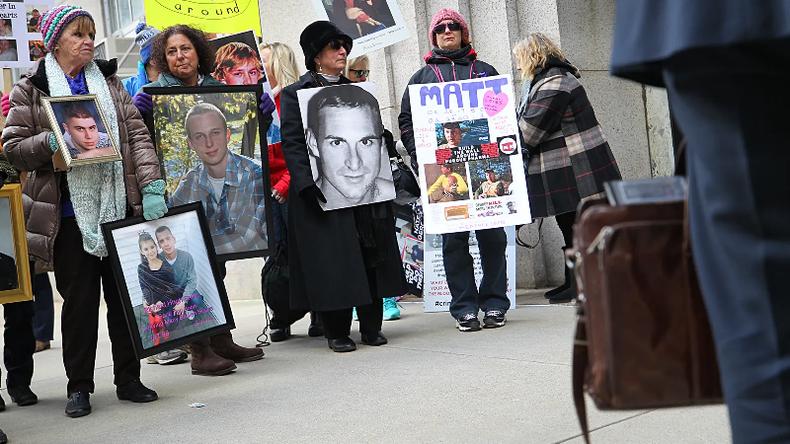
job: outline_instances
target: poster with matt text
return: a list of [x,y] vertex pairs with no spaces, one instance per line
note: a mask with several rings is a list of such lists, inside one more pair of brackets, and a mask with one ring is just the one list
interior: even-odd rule
[[353,38],[353,48],[349,56],[356,57],[381,49],[407,39],[410,35],[401,12],[397,0],[312,0],[320,16],[333,23],[343,32]]
[[33,66],[34,62],[43,57],[45,53],[42,37],[38,29],[42,14],[54,4],[54,0],[27,0],[12,2],[0,2],[0,68],[25,68]]
[[415,143],[419,162],[420,181],[426,233],[439,234],[519,225],[531,222],[531,218],[516,115],[513,82],[510,76],[493,76],[461,81],[409,86]]
[[[426,234],[424,245],[424,264],[422,268],[424,279],[423,295],[425,312],[444,312],[449,311],[451,296],[447,283],[443,261],[442,246],[442,235]],[[511,309],[516,309],[516,230],[513,226],[505,228],[508,243],[505,252],[507,268],[507,288],[506,293],[511,305]],[[479,288],[483,275],[480,259],[480,255],[475,232],[469,232],[469,254],[473,257],[475,281]]]
[[160,30],[176,24],[184,24],[198,28],[208,33],[219,34],[231,34],[251,30],[257,35],[261,35],[259,6],[257,0],[145,0],[144,4],[147,24]]

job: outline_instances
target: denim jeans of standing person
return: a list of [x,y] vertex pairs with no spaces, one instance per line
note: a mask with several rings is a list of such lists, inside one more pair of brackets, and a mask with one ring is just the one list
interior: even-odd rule
[[790,132],[787,122],[787,106],[790,101],[786,67],[790,65],[790,39],[687,50],[664,63],[664,77],[670,102],[679,126],[687,139],[690,226],[693,255],[716,346],[724,394],[729,411],[733,443],[790,442],[790,297],[786,278],[790,267],[790,152],[787,148]]
[[473,314],[477,316],[478,311],[498,310],[505,312],[510,308],[510,302],[506,295],[507,287],[507,279],[505,251],[507,246],[507,236],[503,228],[475,231],[480,254],[483,276],[479,289],[475,280],[473,259],[469,251],[469,232],[448,233],[443,235],[443,258],[446,278],[452,298],[450,306],[450,313],[457,319],[466,314]]
[[32,288],[35,299],[34,303],[35,309],[33,320],[33,325],[35,340],[41,342],[48,342],[53,340],[54,324],[54,319],[53,290],[47,273],[35,274],[32,280]]

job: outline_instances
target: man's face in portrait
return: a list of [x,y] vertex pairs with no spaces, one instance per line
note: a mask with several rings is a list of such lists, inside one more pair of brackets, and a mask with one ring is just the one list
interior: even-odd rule
[[215,112],[210,111],[191,116],[186,125],[187,137],[190,148],[194,150],[202,162],[207,166],[212,166],[220,164],[227,156],[228,152],[228,145],[230,138],[230,131],[226,126],[222,118]]
[[452,172],[452,169],[444,165],[440,167],[440,168],[442,175],[446,176],[450,176]]
[[94,118],[90,117],[81,118],[79,117],[70,117],[63,124],[64,129],[70,136],[76,147],[82,151],[89,151],[95,148],[99,141],[99,134],[98,127]]
[[262,72],[256,60],[252,59],[248,59],[245,63],[236,65],[226,71],[223,79],[225,84],[230,85],[252,85],[257,84],[262,77]]
[[487,177],[490,182],[495,182],[496,180],[496,174],[492,171],[488,171],[487,173]]
[[176,250],[176,242],[175,238],[169,230],[164,230],[156,234],[157,242],[159,246],[166,255],[172,257]]
[[359,202],[368,194],[379,174],[381,165],[381,151],[382,137],[379,126],[375,123],[370,109],[364,106],[359,108],[337,107],[327,107],[319,110],[319,134],[311,138],[318,151],[323,178],[345,197],[353,202]]
[[456,127],[452,128],[444,128],[444,134],[445,138],[450,146],[451,147],[456,147],[460,146],[462,138],[463,138],[463,134],[460,128]]

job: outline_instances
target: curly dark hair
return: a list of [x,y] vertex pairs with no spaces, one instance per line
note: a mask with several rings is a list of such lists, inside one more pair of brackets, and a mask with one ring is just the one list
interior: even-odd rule
[[152,44],[152,59],[161,73],[173,74],[169,70],[166,55],[166,45],[169,38],[175,35],[180,34],[188,38],[196,50],[198,57],[198,72],[202,75],[209,75],[212,71],[214,59],[214,54],[203,31],[186,25],[174,25],[165,29],[159,34],[155,38]]

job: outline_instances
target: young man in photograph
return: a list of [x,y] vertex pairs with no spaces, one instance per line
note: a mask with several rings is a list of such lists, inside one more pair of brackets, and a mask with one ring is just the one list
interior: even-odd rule
[[106,156],[112,154],[112,146],[107,133],[99,131],[96,119],[92,113],[83,105],[78,104],[76,105],[68,106],[65,111],[63,126],[64,136],[65,141],[71,155],[72,159],[85,159]]
[[[428,194],[431,198],[433,202],[438,202],[450,196],[454,198],[464,196],[468,191],[468,186],[461,175],[453,171],[452,167],[446,163],[440,166],[441,174],[432,185],[428,188]],[[434,194],[440,191],[442,195]]]
[[486,180],[478,188],[475,192],[475,198],[487,198],[496,197],[504,195],[504,185],[497,177],[493,169],[488,169],[485,171],[486,175]]
[[306,135],[307,146],[318,164],[320,175],[317,183],[329,204],[340,203],[335,207],[346,207],[376,202],[381,193],[391,189],[394,197],[394,186],[393,182],[380,176],[383,145],[383,128],[376,99],[364,89],[354,86],[344,86],[324,89],[315,94],[308,103],[308,115]]
[[443,129],[444,137],[447,142],[443,144],[438,147],[439,149],[456,148],[460,146],[464,135],[464,132],[458,122],[450,122],[442,124]]
[[197,201],[202,201],[217,254],[221,254],[259,250],[267,248],[265,209],[265,192],[262,177],[262,168],[251,159],[231,152],[228,148],[231,136],[225,117],[215,105],[204,103],[193,106],[187,114],[184,125],[189,146],[198,156],[201,162],[185,174],[171,198],[171,207]]

